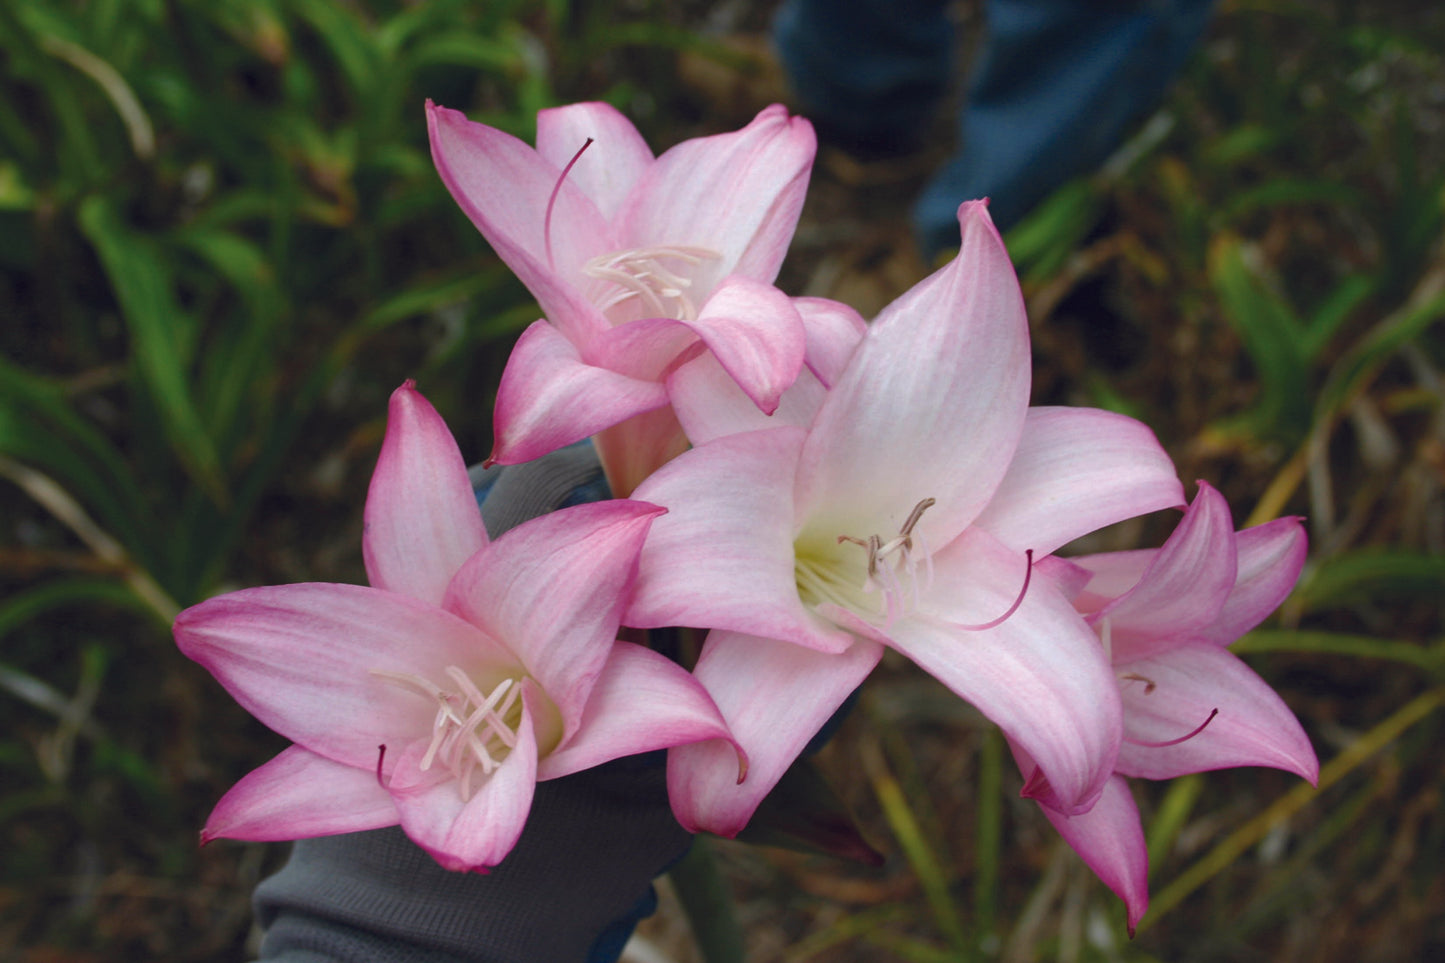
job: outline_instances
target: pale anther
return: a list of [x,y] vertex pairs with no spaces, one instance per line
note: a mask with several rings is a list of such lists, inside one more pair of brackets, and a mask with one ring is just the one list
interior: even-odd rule
[[619,289],[604,300],[599,306],[604,312],[630,299],[639,300],[647,316],[689,321],[696,320],[698,306],[689,294],[694,280],[679,271],[713,260],[721,260],[721,254],[706,248],[687,246],[658,246],[617,252],[591,259],[582,267],[585,275],[611,283]]
[[1142,682],[1145,686],[1145,694],[1150,695],[1154,692],[1157,686],[1153,680],[1134,672],[1125,672],[1118,677],[1123,680]]
[[[900,610],[904,586],[899,574],[900,567],[909,577],[916,605],[917,583],[911,579],[915,562],[913,558],[914,530],[925,511],[936,503],[936,499],[930,497],[921,500],[913,507],[896,536],[885,542],[875,533],[865,540],[851,535],[837,535],[837,543],[855,544],[867,550],[866,577],[862,587],[868,593],[881,586],[886,608],[885,617],[890,623]],[[932,574],[932,564],[925,547],[929,579]],[[889,562],[892,555],[898,555],[897,563]]]
[[446,767],[458,781],[463,800],[471,797],[473,772],[480,767],[483,776],[491,775],[517,742],[516,723],[507,721],[520,699],[521,688],[513,678],[504,678],[486,695],[461,668],[450,665],[444,673],[456,688],[447,690],[418,675],[373,669],[371,674],[384,681],[435,700],[436,708],[430,742],[417,767],[425,772],[438,762]]

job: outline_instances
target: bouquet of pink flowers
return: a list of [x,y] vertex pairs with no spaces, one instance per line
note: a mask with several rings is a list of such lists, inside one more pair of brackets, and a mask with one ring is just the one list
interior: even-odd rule
[[[1125,777],[1158,779],[1230,766],[1274,766],[1314,781],[1319,765],[1304,731],[1278,696],[1227,648],[1284,600],[1304,565],[1305,533],[1293,517],[1236,532],[1223,497],[1203,482],[1162,548],[1078,557],[1055,555],[1080,536],[1139,514],[1186,506],[1185,489],[1154,433],[1135,419],[1092,408],[1030,407],[1030,334],[1018,281],[983,200],[960,206],[958,255],[867,322],[844,303],[788,296],[773,285],[801,210],[816,142],[809,123],[771,106],[741,131],[687,141],[655,157],[631,123],[606,104],[579,104],[541,112],[535,148],[437,105],[427,109],[436,168],[464,211],[536,298],[544,315],[520,336],[498,388],[492,463],[519,464],[591,437],[615,499],[557,510],[489,539],[462,456],[441,419],[410,382],[397,390],[367,503],[362,549],[371,586],[308,584],[248,589],[209,600],[180,614],[175,638],[252,713],[295,745],[239,782],[217,805],[202,838],[297,839],[396,825],[448,869],[483,870],[503,862],[523,831],[537,784],[633,754],[666,748],[668,799],[686,830],[736,836],[805,747],[891,648],[933,676],[1003,729],[1030,798],[1126,906],[1131,931],[1148,905],[1145,839]],[[675,625],[707,631],[697,664],[685,667],[618,634]]]

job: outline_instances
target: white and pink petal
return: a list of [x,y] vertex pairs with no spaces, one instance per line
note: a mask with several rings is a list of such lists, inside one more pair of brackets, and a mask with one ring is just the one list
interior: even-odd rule
[[1235,537],[1228,505],[1216,490],[1201,481],[1198,495],[1164,545],[1153,555],[1136,585],[1090,616],[1091,623],[1102,630],[1106,622],[1111,633],[1111,649],[1115,663],[1157,654],[1198,637],[1217,617],[1236,583]]
[[850,644],[852,636],[830,625],[804,607],[796,588],[792,503],[794,472],[804,433],[791,427],[727,436],[682,454],[648,478],[634,493],[636,497],[668,508],[670,513],[657,520],[642,551],[637,587],[623,623],[646,628],[673,626],[720,628],[789,641],[823,651],[840,652]]
[[821,297],[799,297],[792,300],[802,320],[806,337],[806,365],[826,388],[837,382],[867,330],[867,324],[858,312],[846,304]]
[[1106,785],[1103,794],[1089,811],[1073,815],[1064,815],[1046,806],[1039,807],[1053,826],[1099,878],[1126,904],[1126,927],[1132,936],[1148,907],[1148,862],[1147,847],[1139,814],[1126,780],[1119,776],[1112,776]]
[[797,379],[782,395],[776,410],[771,414],[764,414],[742,390],[712,354],[704,353],[677,368],[667,379],[667,390],[674,411],[692,445],[701,446],[724,436],[784,426],[807,428],[826,396],[827,390],[807,366],[799,371]]
[[398,824],[399,816],[389,792],[381,784],[377,772],[336,762],[294,745],[245,776],[223,796],[210,815],[200,837],[203,844],[217,838],[257,841],[292,840],[375,829]]
[[668,762],[668,788],[675,815],[685,828],[730,837],[741,831],[765,796],[820,729],[877,664],[884,649],[875,642],[859,638],[841,653],[822,653],[787,642],[714,629],[706,642],[694,674],[712,695],[738,744],[747,752],[747,774],[740,780],[735,748],[723,739],[695,743],[671,749]]
[[580,345],[607,327],[607,321],[576,285],[588,260],[619,248],[608,221],[580,186],[562,177],[563,166],[544,159],[536,150],[507,133],[467,119],[462,113],[427,102],[427,112],[432,154],[438,173],[455,200],[500,257],[536,297],[545,315]]
[[567,508],[529,520],[504,534],[460,569],[448,593],[445,606],[507,646],[561,712],[564,742],[572,737],[581,723],[589,694],[612,651],[620,618],[635,578],[638,555],[649,528],[662,509],[640,501],[610,500]]
[[379,745],[414,739],[431,731],[436,702],[385,679],[383,674],[419,676],[441,684],[448,665],[479,673],[515,674],[515,659],[474,626],[451,613],[403,595],[365,587],[326,583],[302,583],[242,590],[209,600],[180,613],[173,628],[181,652],[206,667],[240,704],[271,729],[318,754],[365,771],[375,768]]
[[[443,867],[456,871],[484,871],[498,864],[511,851],[524,828],[536,787],[537,749],[532,719],[539,693],[533,682],[523,682],[524,709],[516,734],[516,744],[493,772],[486,776],[478,772],[468,797],[457,780],[420,780],[404,790],[392,785],[401,827],[411,839],[433,856]],[[398,766],[416,767],[417,757],[412,749]]]
[[781,105],[765,108],[746,128],[733,132],[688,140],[664,152],[638,181],[616,221],[617,234],[628,248],[692,246],[716,251],[721,257],[700,266],[694,280],[698,291],[707,292],[728,274],[739,274],[767,284],[774,280],[791,240],[803,202],[817,142],[809,122],[790,116]]
[[1276,520],[1238,532],[1235,539],[1237,554],[1237,580],[1215,621],[1206,629],[1205,636],[1217,644],[1228,645],[1258,625],[1286,599],[1297,581],[1307,556],[1307,536],[1299,518],[1290,517]]
[[769,415],[777,408],[781,395],[796,379],[804,361],[806,339],[802,320],[791,299],[772,286],[739,275],[725,278],[709,297],[696,320],[685,322],[705,343],[727,372],[761,411]]
[[667,405],[666,387],[660,382],[639,380],[584,361],[578,349],[547,321],[536,321],[518,339],[501,378],[494,414],[495,445],[490,461],[508,465],[530,461],[638,415]]
[[391,395],[387,429],[365,506],[362,549],[371,586],[407,595],[427,603],[439,604],[451,579],[464,561],[488,542],[461,452],[441,417],[408,380]]
[[1171,778],[1188,773],[1240,766],[1266,766],[1292,772],[1314,783],[1318,777],[1318,759],[1302,727],[1277,693],[1237,657],[1210,642],[1196,642],[1154,657],[1117,665],[1125,714],[1124,740],[1116,767],[1121,774],[1154,779]]
[[997,543],[985,533],[970,530],[933,558],[933,583],[923,589],[916,611],[885,628],[893,646],[987,716],[1036,761],[1051,788],[1053,805],[1069,813],[1084,811],[1096,800],[1114,766],[1121,733],[1121,706],[1113,674],[1095,634],[1048,579],[1031,582],[1020,598],[1028,565],[1024,556]]
[[1023,427],[1030,385],[1029,339],[1024,304],[1011,263],[981,201],[960,207],[962,248],[956,259],[890,304],[872,324],[818,413],[804,450],[798,476],[798,507],[808,530],[821,538],[860,532],[889,533],[924,498],[936,499],[916,529],[934,546],[944,545],[970,524],[989,501],[1008,467]]
[[1138,421],[1115,413],[1089,408],[1030,407],[1006,474],[975,523],[1003,542],[1019,550],[1033,549],[1040,557],[1085,534],[1127,518],[1184,504],[1183,492],[1174,467],[1151,430]]
[[612,220],[638,181],[654,161],[654,156],[642,136],[620,111],[606,103],[586,102],[539,110],[537,117],[537,153],[560,172],[577,157],[566,178],[592,201],[604,219]]
[[678,664],[642,646],[618,640],[591,691],[580,726],[571,737],[539,761],[538,780],[556,778],[629,755],[709,740],[722,740],[732,746],[736,770],[740,771],[747,765],[715,703],[699,681]]

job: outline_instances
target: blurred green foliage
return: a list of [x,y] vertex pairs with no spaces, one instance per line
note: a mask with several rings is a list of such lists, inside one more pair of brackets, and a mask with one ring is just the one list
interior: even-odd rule
[[[538,109],[557,103],[559,84],[618,100],[637,87],[593,78],[625,47],[687,45],[682,34],[556,0],[0,0],[0,601],[0,849],[0,908],[20,900],[16,924],[0,925],[0,957],[15,940],[119,952],[132,936],[92,931],[95,920],[128,915],[93,889],[142,851],[160,877],[196,879],[194,795],[211,799],[256,758],[256,728],[228,708],[205,707],[209,687],[170,647],[169,622],[176,611],[230,585],[318,576],[317,565],[293,559],[326,538],[277,527],[279,501],[296,513],[297,476],[341,475],[306,485],[357,490],[380,434],[387,392],[404,376],[417,376],[442,409],[464,411],[478,449],[508,338],[538,316],[530,298],[457,209],[430,163],[423,106],[428,97],[530,141]],[[152,929],[202,930],[187,957],[234,956],[245,918],[218,920],[193,906],[200,919],[152,921]],[[249,761],[198,770],[196,759],[229,752]],[[106,830],[137,810],[150,815],[120,835]],[[70,875],[59,892],[29,892],[36,881]],[[53,899],[71,900],[73,913],[38,912]]]
[[[525,135],[550,92],[538,40],[518,23],[525,4],[277,2],[113,2],[0,4],[6,58],[0,263],[5,331],[0,346],[0,451],[54,480],[124,553],[111,561],[148,574],[160,591],[148,599],[165,621],[164,597],[184,607],[216,588],[257,504],[327,388],[363,341],[387,326],[456,304],[495,337],[526,318],[525,298],[452,207],[430,164],[420,106],[427,96],[470,107],[481,101],[488,119]],[[93,414],[104,403],[110,425]]]

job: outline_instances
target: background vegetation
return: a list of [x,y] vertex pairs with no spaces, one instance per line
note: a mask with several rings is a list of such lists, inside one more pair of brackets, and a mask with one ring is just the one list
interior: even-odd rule
[[[608,98],[634,117],[655,146],[740,125],[782,92],[761,44],[769,3],[343,0],[0,0],[0,960],[237,960],[245,953],[251,887],[282,855],[280,847],[194,844],[209,807],[235,779],[281,746],[173,648],[167,625],[175,610],[228,587],[312,579],[360,581],[359,515],[391,388],[413,375],[447,416],[470,459],[486,455],[492,390],[510,339],[537,311],[446,196],[429,163],[421,104],[427,96],[529,139],[536,108],[575,99]],[[739,844],[714,845],[754,961],[974,960],[1410,960],[1445,955],[1445,713],[1445,335],[1445,13],[1415,2],[1224,2],[1205,46],[1163,108],[1100,174],[1064,188],[1008,237],[1030,300],[1036,355],[1035,402],[1114,406],[1151,423],[1189,480],[1207,479],[1227,494],[1241,526],[1291,512],[1309,518],[1310,567],[1279,619],[1237,645],[1297,710],[1325,765],[1318,792],[1272,770],[1241,770],[1136,787],[1152,847],[1154,904],[1136,941],[1124,940],[1121,909],[1024,800],[996,735],[969,709],[905,666],[888,662],[820,761],[887,860],[881,868]],[[922,275],[900,214],[948,138],[945,117],[933,153],[868,164],[825,146],[783,285],[793,294],[830,294],[871,313]],[[648,933],[681,963],[695,953],[668,905]],[[1171,519],[1131,524],[1095,544],[1157,544]],[[963,3],[962,27],[979,26],[976,5]]]

